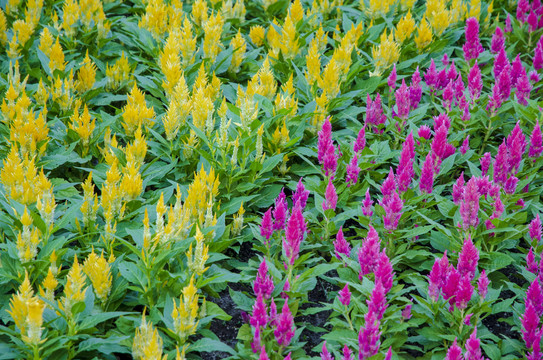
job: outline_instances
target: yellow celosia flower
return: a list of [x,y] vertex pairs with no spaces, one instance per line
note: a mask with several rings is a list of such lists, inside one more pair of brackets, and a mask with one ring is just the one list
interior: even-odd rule
[[112,278],[109,263],[104,257],[103,252],[99,258],[95,253],[94,254],[94,248],[85,261],[83,268],[85,273],[90,279],[97,297],[104,303],[105,303],[110,293],[112,284]]
[[318,46],[318,42],[315,37],[310,43],[308,53],[306,57],[306,64],[307,68],[305,73],[308,84],[312,86],[312,85],[320,80],[321,67],[319,50]]
[[400,0],[401,7],[402,11],[408,10],[412,9],[415,2],[415,0]]
[[17,39],[18,44],[22,49],[28,40],[29,40],[33,33],[34,28],[33,24],[28,22],[24,20],[16,20],[13,24],[13,29],[14,35]]
[[424,17],[419,24],[418,28],[417,29],[417,35],[415,38],[415,43],[419,52],[420,52],[428,46],[432,41],[432,32],[428,23]]
[[143,190],[143,182],[140,174],[137,168],[136,169],[136,164],[132,163],[124,169],[124,174],[122,180],[120,184],[120,190],[123,197],[126,201],[129,201],[137,199]]
[[391,7],[395,5],[396,0],[386,0],[382,1],[378,0],[369,0],[369,6],[367,9],[364,0],[360,0],[360,6],[361,10],[365,11],[372,19],[383,17],[388,14],[391,9]]
[[83,156],[86,155],[91,137],[95,128],[95,119],[91,119],[89,111],[87,106],[85,103],[83,112],[80,116],[77,105],[74,113],[70,119],[71,119],[70,129],[74,130],[79,136],[81,140],[81,144],[83,147]]
[[239,210],[233,217],[232,229],[232,233],[235,237],[236,236],[240,234],[242,229],[243,229],[244,218],[243,216],[245,212],[245,210],[243,207],[243,201],[240,206]]
[[171,97],[174,89],[182,75],[182,66],[179,54],[180,49],[180,45],[178,41],[178,37],[176,34],[170,33],[165,44],[159,60],[161,70],[165,77],[162,85],[168,97]]
[[168,25],[168,8],[166,4],[161,0],[148,0],[145,11],[145,13],[140,20],[139,27],[146,29],[150,32],[155,39],[161,38],[163,34],[167,31]]
[[50,230],[54,219],[54,212],[56,205],[55,199],[53,194],[47,194],[43,197],[40,195],[38,195],[37,202],[36,206],[39,212],[42,219],[47,226],[48,230]]
[[3,10],[1,8],[0,11],[0,44],[5,45],[7,41],[7,19]]
[[181,300],[178,307],[174,303],[174,308],[172,312],[172,316],[174,323],[174,329],[176,334],[179,338],[180,343],[183,344],[189,336],[195,333],[199,322],[195,320],[198,316],[198,298],[197,289],[194,285],[194,276],[192,276],[189,285],[183,288]]
[[59,300],[59,306],[65,313],[68,317],[72,317],[72,308],[75,304],[84,300],[86,288],[85,285],[85,280],[86,278],[79,263],[75,254],[73,264],[68,274],[65,287],[64,288],[64,294],[61,300]]
[[204,31],[204,36],[203,47],[204,57],[210,59],[213,63],[221,49],[221,41],[222,30],[224,23],[224,19],[219,12],[215,15],[210,17],[205,23],[203,27]]
[[467,17],[474,17],[478,19],[479,19],[481,11],[481,0],[471,0],[470,3],[469,7],[469,11]]
[[77,77],[78,78],[76,87],[79,92],[83,93],[89,90],[94,86],[96,73],[96,67],[90,58],[88,54],[88,50],[87,50],[85,58],[82,63],[82,67],[78,70]]
[[295,116],[297,112],[298,107],[298,103],[294,96],[295,90],[293,84],[293,74],[291,74],[288,81],[281,86],[281,91],[277,96],[275,102],[274,111],[274,115],[280,111],[284,109],[288,109],[289,111],[287,115],[288,118]]
[[192,19],[195,24],[200,27],[204,25],[207,22],[208,18],[208,8],[207,4],[205,0],[197,0],[193,3],[191,11]]
[[255,25],[250,28],[249,36],[254,45],[258,46],[258,47],[262,45],[264,41],[265,35],[265,28],[259,25]]
[[290,140],[289,133],[288,129],[286,125],[286,121],[283,121],[282,127],[278,125],[273,135],[273,141],[277,148],[278,148],[278,152],[281,152],[281,150]]
[[77,0],[68,0],[64,3],[63,10],[63,20],[62,27],[66,35],[71,38],[75,35],[76,31],[74,24],[79,20],[80,9]]
[[300,0],[296,0],[290,5],[289,10],[289,14],[295,25],[299,21],[303,19],[303,17],[304,13],[302,4]]
[[150,126],[155,114],[152,107],[147,107],[144,95],[135,84],[128,96],[127,105],[123,108],[122,123],[124,129],[127,135],[132,136],[137,129],[143,126]]
[[283,25],[282,30],[282,34],[280,40],[280,48],[283,55],[285,59],[292,59],[298,54],[299,50],[299,44],[297,38],[297,34],[295,25],[293,20],[291,16],[287,16]]
[[55,70],[65,71],[63,70],[65,69],[64,54],[61,45],[60,45],[58,37],[57,38],[55,43],[51,48],[51,50],[49,60],[49,67],[51,74],[53,74]]
[[372,49],[372,55],[374,63],[375,69],[375,73],[379,74],[398,61],[400,53],[399,46],[394,40],[394,36],[392,32],[387,36],[386,28],[380,38],[380,44],[377,46],[374,45]]
[[[192,30],[192,24],[186,16],[181,29],[180,38],[180,48],[183,61],[183,66],[186,67],[193,64],[195,59],[196,46],[196,42],[197,38],[193,35]],[[194,8],[196,2],[193,6],[193,15],[194,13]]]
[[121,54],[121,58],[117,60],[113,67],[108,64],[106,68],[107,86],[112,89],[120,89],[131,84],[134,80],[132,72],[132,67],[129,63],[123,51]]
[[340,75],[339,68],[334,58],[332,58],[326,66],[323,72],[321,77],[317,81],[319,86],[330,98],[334,98],[338,95],[340,88]]
[[223,2],[220,12],[225,19],[225,20],[238,19],[241,23],[245,19],[246,9],[243,0],[237,0],[234,4],[232,0],[227,0]]
[[231,63],[228,70],[234,73],[238,73],[240,69],[240,66],[245,56],[246,46],[246,42],[241,34],[241,30],[239,29],[235,37],[231,39],[230,45],[233,51]]
[[163,350],[162,347],[162,340],[157,331],[153,326],[151,322],[147,322],[145,318],[145,313],[143,313],[141,324],[136,330],[132,348],[132,356],[137,360],[167,360],[167,355],[162,355]]
[[317,105],[315,110],[315,114],[311,121],[312,128],[311,126],[311,131],[316,134],[321,128],[327,114],[326,107],[329,100],[325,91],[323,91],[321,95],[315,98],[315,100]]
[[40,295],[49,301],[52,302],[56,299],[54,299],[55,295],[54,292],[58,284],[58,282],[55,278],[53,271],[50,266],[49,270],[48,268],[48,273],[46,277],[40,286]]
[[399,21],[396,27],[395,38],[398,43],[401,44],[406,40],[409,39],[415,28],[415,22],[411,14],[410,9],[407,14]]

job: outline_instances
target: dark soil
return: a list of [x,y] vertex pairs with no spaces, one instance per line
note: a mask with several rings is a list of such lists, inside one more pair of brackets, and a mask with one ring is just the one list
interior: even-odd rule
[[519,334],[515,331],[512,330],[512,326],[503,321],[499,321],[500,318],[508,318],[513,315],[510,313],[503,312],[491,315],[482,320],[483,324],[488,328],[491,333],[501,338],[507,337],[512,338],[518,338]]

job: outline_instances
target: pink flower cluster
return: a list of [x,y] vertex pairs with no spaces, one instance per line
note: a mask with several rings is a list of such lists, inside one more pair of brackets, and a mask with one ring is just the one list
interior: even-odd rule
[[449,348],[445,358],[445,360],[461,360],[465,359],[474,360],[484,360],[480,347],[480,341],[477,337],[477,331],[476,327],[465,344],[465,356],[462,355],[462,348],[458,344],[456,338],[453,343]]

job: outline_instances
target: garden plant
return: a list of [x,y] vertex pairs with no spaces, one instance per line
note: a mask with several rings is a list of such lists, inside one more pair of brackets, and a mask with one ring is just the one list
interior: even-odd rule
[[262,360],[467,359],[543,359],[543,244],[542,240],[543,146],[543,5],[540,0],[495,1],[465,0],[4,0],[0,5],[0,359],[254,359]]

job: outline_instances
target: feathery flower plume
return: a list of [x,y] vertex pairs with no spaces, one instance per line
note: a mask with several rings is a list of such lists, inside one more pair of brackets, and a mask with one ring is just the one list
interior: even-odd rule
[[265,260],[262,260],[257,273],[256,278],[253,284],[253,288],[255,295],[262,294],[265,299],[269,299],[274,289],[273,281],[271,277],[268,273],[268,268]]
[[325,195],[325,199],[322,205],[323,210],[325,211],[329,209],[331,209],[335,211],[337,203],[338,198],[335,187],[334,186],[332,182],[332,179],[329,179],[328,186],[327,184]]
[[435,156],[432,152],[429,152],[426,157],[421,170],[421,176],[419,186],[421,193],[431,194],[433,189],[434,174],[434,170]]
[[260,326],[265,328],[268,322],[268,318],[266,305],[264,302],[262,293],[258,293],[257,298],[253,306],[253,313],[250,319],[250,324],[255,328],[260,327]]
[[301,209],[297,205],[293,210],[291,215],[288,221],[284,239],[283,242],[283,248],[286,256],[289,260],[290,265],[293,265],[296,259],[298,258],[301,241],[302,241],[307,228]]
[[253,337],[253,341],[251,343],[251,348],[254,354],[255,353],[256,354],[260,350],[262,346],[261,341],[260,331],[260,327],[256,327],[255,329],[255,333]]
[[477,100],[480,96],[483,84],[482,81],[481,71],[480,71],[477,60],[470,70],[468,77],[468,87],[470,94],[472,102]]
[[295,328],[292,314],[288,305],[286,299],[284,305],[277,321],[277,326],[274,332],[275,337],[277,341],[280,346],[288,346],[294,336],[295,332]]
[[543,152],[543,139],[540,125],[538,120],[537,120],[531,135],[530,140],[529,157],[533,158],[537,158],[540,157]]
[[341,304],[347,307],[349,306],[351,298],[351,293],[349,289],[348,284],[346,284],[344,288],[338,292],[338,298]]
[[510,72],[511,77],[511,81],[514,86],[516,86],[516,84],[520,75],[523,71],[526,72],[525,68],[522,64],[520,57],[520,54],[517,54],[517,55],[513,61],[511,67],[511,74]]
[[369,188],[368,188],[365,195],[365,198],[362,205],[362,211],[364,216],[371,217],[373,214],[373,210],[371,209],[373,202],[371,199],[369,191]]
[[541,43],[537,43],[535,50],[534,48],[533,65],[535,70],[540,70],[543,66],[543,46],[541,46]]
[[431,135],[431,129],[426,125],[422,125],[419,129],[417,135],[421,138],[423,138],[427,140],[430,139]]
[[462,349],[458,346],[456,337],[453,343],[449,348],[446,355],[445,360],[463,360],[462,353]]
[[434,302],[438,300],[440,293],[447,275],[449,265],[447,256],[446,251],[441,259],[436,259],[432,268],[428,276],[428,280],[429,284],[428,291],[431,298]]
[[454,84],[452,80],[450,80],[444,90],[442,94],[444,107],[449,111],[451,110],[451,109],[455,94],[453,84]]
[[504,30],[507,34],[508,33],[512,32],[512,28],[511,19],[509,14],[508,13],[505,22],[505,26]]
[[384,124],[386,121],[386,116],[383,112],[381,101],[380,93],[377,93],[375,100],[372,101],[369,95],[367,95],[366,118],[366,123],[372,128],[375,133],[379,132],[378,127],[380,124]]
[[535,343],[538,339],[539,326],[539,322],[540,318],[535,309],[534,305],[530,301],[526,305],[525,311],[521,319],[522,328],[521,332],[524,340],[528,349],[532,349]]
[[492,37],[491,44],[491,52],[495,54],[496,53],[497,53],[504,47],[505,43],[504,33],[503,33],[502,29],[498,26],[495,31]]
[[368,309],[368,313],[373,313],[378,322],[381,320],[387,307],[388,307],[386,300],[386,293],[384,288],[380,281],[376,281],[370,299],[367,300]]
[[411,182],[414,174],[413,167],[413,160],[415,156],[414,141],[412,132],[410,132],[405,141],[402,150],[398,167],[397,168],[397,175],[398,189],[400,192],[404,192],[408,189]]
[[404,79],[402,79],[402,83],[400,87],[396,90],[395,95],[397,110],[396,112],[398,117],[403,120],[407,119],[409,115],[410,105],[411,107],[410,100],[410,96],[409,89],[406,85]]
[[305,209],[310,192],[309,191],[305,189],[305,187],[302,182],[302,178],[301,177],[297,185],[296,190],[292,197],[293,205],[295,207],[299,205],[303,212],[304,208]]
[[411,109],[415,109],[417,108],[422,96],[422,88],[420,84],[422,80],[420,74],[418,65],[416,70],[413,74],[411,80],[411,84],[409,88],[410,96],[410,105]]
[[351,249],[349,244],[344,237],[343,231],[341,226],[336,236],[336,241],[335,239],[334,244],[335,254],[338,259],[341,260],[341,254],[345,255],[345,257],[349,257]]
[[537,274],[538,273],[539,265],[538,265],[534,255],[533,252],[533,248],[531,247],[529,252],[526,257],[527,266],[526,267],[527,270],[535,274]]
[[324,341],[322,348],[321,356],[321,360],[334,360],[333,356],[330,354],[326,346],[326,341]]
[[510,66],[509,59],[508,61],[507,55],[504,48],[502,48],[498,53],[494,61],[493,70],[494,75],[497,80],[498,77],[506,67],[506,66]]
[[459,281],[457,290],[454,299],[456,307],[461,310],[466,308],[473,295],[473,287],[470,281],[467,277],[461,277]]
[[474,278],[477,265],[479,258],[479,254],[477,249],[474,245],[471,239],[471,235],[467,235],[469,236],[464,240],[463,246],[461,252],[459,256],[457,268],[459,273],[462,277],[467,277],[470,281]]
[[411,318],[412,314],[411,315],[412,304],[410,303],[405,306],[406,307],[402,310],[401,314],[403,321],[408,320]]
[[269,360],[269,358],[266,352],[265,346],[263,345],[260,350],[260,354],[258,360]]
[[376,231],[371,224],[367,236],[358,252],[358,259],[360,264],[361,270],[359,276],[360,280],[364,276],[374,271],[376,266],[379,255],[380,249],[380,240]]
[[478,293],[481,299],[484,300],[488,292],[488,286],[490,282],[486,274],[485,270],[483,270],[480,275],[477,283],[478,287]]
[[453,186],[453,194],[452,192],[453,201],[456,205],[460,204],[463,198],[465,186],[464,187],[465,182],[464,177],[464,172],[462,172],[460,176],[457,180]]
[[397,192],[394,190],[393,194],[388,198],[384,198],[378,203],[383,207],[385,211],[385,215],[383,216],[383,220],[384,228],[388,230],[396,230],[400,219],[402,214],[403,202]]
[[396,186],[394,173],[392,167],[390,167],[389,175],[387,177],[383,182],[380,189],[383,195],[383,199],[388,198],[395,192]]
[[479,209],[479,194],[475,178],[471,178],[467,183],[465,187],[463,199],[460,205],[460,213],[462,217],[463,227],[465,231],[471,226],[476,227],[479,223],[478,213]]
[[347,345],[344,345],[343,350],[343,356],[341,360],[354,360],[352,354],[352,352]]
[[393,268],[387,255],[384,249],[379,255],[377,263],[374,271],[375,273],[375,281],[381,282],[384,288],[386,293],[388,293],[392,287],[393,283]]
[[380,344],[380,340],[379,338],[381,334],[379,331],[380,324],[373,312],[369,312],[364,316],[365,322],[365,326],[360,328],[358,340],[359,344],[359,360],[364,360],[368,358],[377,354],[379,349]]
[[462,145],[459,150],[460,150],[461,154],[466,154],[466,153],[469,149],[469,135],[467,135],[462,144]]
[[360,130],[358,134],[357,138],[353,146],[353,151],[357,154],[361,152],[365,147],[366,143],[365,134],[365,124]]
[[479,39],[479,21],[473,17],[466,20],[465,33],[465,44],[463,45],[464,57],[467,63],[468,62],[473,59],[477,59],[480,53],[484,51]]
[[482,176],[485,176],[487,173],[489,168],[492,161],[492,157],[490,153],[491,152],[486,152],[480,160],[481,169],[482,173]]
[[394,64],[393,68],[388,78],[387,83],[389,87],[389,91],[392,92],[393,92],[396,87],[397,75],[396,68],[396,64]]
[[346,171],[346,177],[345,181],[348,187],[357,183],[359,175],[360,169],[358,166],[358,158],[356,154],[354,154],[353,157],[348,165],[347,164]]
[[288,206],[286,200],[286,196],[284,193],[284,189],[282,189],[280,193],[276,199],[274,209],[272,213],[274,219],[273,230],[283,230],[285,227],[286,219],[288,215]]
[[541,242],[542,234],[542,225],[539,214],[537,214],[535,218],[530,222],[529,229],[529,235],[532,240],[533,241],[537,241],[537,243]]
[[437,87],[438,83],[438,74],[437,72],[435,63],[433,59],[431,59],[431,63],[426,72],[424,77],[426,82],[427,86],[431,88],[433,93]]
[[273,227],[272,210],[270,207],[265,213],[263,217],[262,218],[260,229],[260,234],[268,241],[272,235],[274,230]]
[[526,292],[526,303],[531,303],[539,316],[543,315],[543,291],[540,284],[538,279],[536,278],[529,286]]
[[477,334],[477,328],[475,327],[473,332],[470,336],[468,340],[466,341],[465,346],[466,351],[465,358],[467,360],[481,360],[485,359],[482,356],[480,348],[480,340],[476,338]]
[[530,93],[532,89],[532,86],[529,79],[524,67],[518,78],[516,82],[516,93],[517,99],[519,104],[526,106],[528,105],[528,101],[527,101],[530,97]]
[[330,121],[328,116],[323,124],[321,129],[318,134],[318,159],[319,163],[323,165],[323,169],[326,176],[334,176],[337,166],[337,159],[336,148],[333,144],[331,136],[332,130]]

